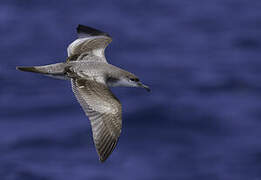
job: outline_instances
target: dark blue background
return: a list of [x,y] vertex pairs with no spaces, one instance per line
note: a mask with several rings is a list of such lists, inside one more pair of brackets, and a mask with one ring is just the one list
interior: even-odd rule
[[[72,1],[30,0],[1,0],[0,5],[0,155],[0,180],[78,180],[95,179],[132,180],[136,179],[155,180],[175,179],[180,180],[257,180],[261,178],[261,92],[261,0],[244,1],[240,0],[199,0],[195,1],[175,0],[142,1],[138,0],[127,1],[119,0],[112,1],[102,0],[92,1],[76,0]],[[99,161],[92,140],[89,120],[84,114],[71,91],[69,82],[56,80],[36,74],[24,73],[15,70],[16,65],[41,65],[64,61],[67,56],[66,49],[68,44],[76,38],[75,28],[80,23],[106,31],[113,37],[113,41],[106,51],[108,61],[138,75],[153,91],[149,93],[142,89],[128,88],[118,88],[112,89],[123,104],[123,130],[117,147],[108,160],[102,165]]]

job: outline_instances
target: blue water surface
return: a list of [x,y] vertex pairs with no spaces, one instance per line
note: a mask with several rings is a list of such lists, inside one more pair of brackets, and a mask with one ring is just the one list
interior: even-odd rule
[[[78,0],[71,1],[31,0],[1,0],[0,5],[0,131],[0,180],[106,180],[257,180],[261,180],[261,15],[261,2],[257,0],[248,1],[240,0],[199,0],[195,1],[169,0],[134,0],[130,1],[116,0],[111,1],[105,0],[94,1]],[[105,163],[100,163],[93,144],[89,120],[84,114],[72,93],[69,81],[56,80],[36,74],[24,73],[14,70],[17,65],[42,65],[65,61],[67,56],[66,48],[76,37],[75,27],[79,24],[85,24],[106,31],[113,37],[113,41],[106,51],[108,61],[139,76],[144,83],[150,85],[152,92],[148,94],[144,89],[126,88],[114,88],[113,91],[121,101],[123,108],[123,130],[117,147]]]

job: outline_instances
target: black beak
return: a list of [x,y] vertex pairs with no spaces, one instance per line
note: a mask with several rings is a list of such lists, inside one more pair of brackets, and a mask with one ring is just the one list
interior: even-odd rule
[[148,86],[143,84],[140,82],[138,84],[140,87],[145,88],[149,93],[151,91],[149,87]]

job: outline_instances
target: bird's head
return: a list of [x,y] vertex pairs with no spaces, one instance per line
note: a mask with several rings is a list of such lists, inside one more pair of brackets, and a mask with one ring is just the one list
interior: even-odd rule
[[107,81],[110,86],[117,86],[134,87],[140,87],[144,88],[148,91],[150,91],[150,88],[142,83],[139,79],[138,77],[131,73],[123,73],[120,77],[116,78],[109,78],[108,81]]
[[124,80],[123,78],[124,83],[125,81],[127,86],[136,87],[140,87],[144,88],[148,91],[150,91],[150,88],[146,85],[145,85],[140,81],[138,77],[132,74],[128,74],[130,75],[125,76]]

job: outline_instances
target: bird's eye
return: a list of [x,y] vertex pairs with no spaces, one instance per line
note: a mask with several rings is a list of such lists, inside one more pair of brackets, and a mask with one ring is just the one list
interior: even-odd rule
[[131,81],[138,82],[140,80],[137,78],[130,78]]

